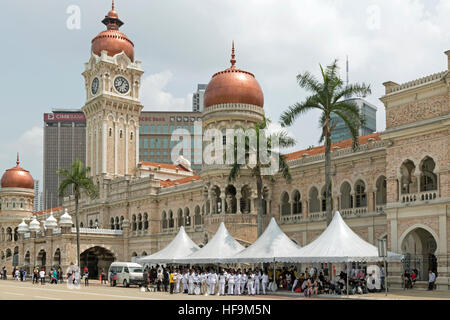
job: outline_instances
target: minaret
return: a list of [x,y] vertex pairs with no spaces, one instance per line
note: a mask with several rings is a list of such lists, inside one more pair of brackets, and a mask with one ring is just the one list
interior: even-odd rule
[[101,177],[109,179],[117,177],[135,175],[138,160],[139,136],[139,117],[142,107],[139,98],[139,89],[143,72],[140,61],[134,61],[134,44],[125,34],[119,31],[120,27],[124,24],[115,10],[113,0],[112,8],[101,22],[106,25],[106,30],[97,35],[92,41],[91,56],[89,62],[85,64],[83,75],[85,79],[86,103],[82,109],[86,116],[87,125],[86,132],[86,166],[90,167],[92,176],[97,177],[97,183]]

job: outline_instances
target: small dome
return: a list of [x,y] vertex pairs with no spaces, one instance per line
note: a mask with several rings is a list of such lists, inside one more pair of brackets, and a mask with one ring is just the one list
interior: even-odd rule
[[25,223],[25,219],[23,219],[21,223],[18,226],[18,232],[24,234],[22,233],[26,233],[29,232],[29,228],[27,224]]
[[68,211],[69,210],[65,209],[65,213],[60,217],[60,219],[59,223],[61,227],[72,227],[73,223],[72,218],[68,213]]
[[132,41],[123,33],[118,30],[124,23],[119,19],[118,14],[113,8],[104,19],[102,23],[106,25],[107,29],[96,36],[92,41],[91,52],[92,52],[99,56],[101,55],[101,51],[106,50],[108,55],[112,57],[122,52],[123,51],[129,57],[131,61],[134,61],[134,45]]
[[2,177],[1,182],[1,188],[19,188],[34,189],[34,180],[29,171],[24,169],[19,166],[20,162],[19,160],[19,156],[17,155],[16,167],[6,170]]
[[30,221],[29,230],[32,232],[39,232],[41,230],[40,223],[36,218],[35,216],[31,222]]
[[231,67],[223,71],[218,72],[214,74],[205,91],[204,102],[205,108],[214,105],[230,103],[237,103],[255,105],[260,107],[264,107],[264,96],[261,88],[259,84],[252,73],[234,67],[236,62],[233,43],[232,54]]
[[53,229],[57,227],[57,220],[54,218],[53,213],[51,210],[50,215],[45,221],[45,227],[49,229]]

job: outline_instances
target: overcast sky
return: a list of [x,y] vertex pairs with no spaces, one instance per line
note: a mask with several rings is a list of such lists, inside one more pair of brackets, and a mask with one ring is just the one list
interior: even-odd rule
[[[364,82],[372,86],[372,95],[366,99],[378,107],[377,126],[378,132],[385,129],[384,108],[379,99],[384,93],[383,82],[390,80],[400,83],[445,70],[448,62],[443,52],[450,48],[450,0],[382,0],[378,1],[336,0],[148,0],[116,0],[116,10],[125,24],[121,29],[134,42],[136,59],[142,61],[145,72],[141,92],[144,110],[191,110],[190,98],[198,83],[208,83],[213,73],[229,67],[231,41],[236,41],[237,67],[254,73],[264,92],[266,116],[277,122],[281,112],[294,102],[303,100],[307,94],[296,85],[296,75],[307,70],[318,74],[319,64],[328,64],[338,58],[345,78],[345,59],[348,54],[350,62],[350,82]],[[0,55],[2,66],[1,88],[0,171],[15,166],[16,151],[21,153],[22,166],[30,171],[35,178],[42,179],[42,162],[43,114],[54,108],[81,108],[85,100],[83,73],[84,63],[89,60],[91,40],[106,27],[100,22],[111,7],[111,0],[41,0],[37,1],[16,0],[3,3],[0,14],[3,33]],[[318,114],[311,113],[299,119],[290,130],[298,142],[297,149],[319,144]],[[69,28],[73,22],[67,8],[74,5],[80,9],[80,29]]]

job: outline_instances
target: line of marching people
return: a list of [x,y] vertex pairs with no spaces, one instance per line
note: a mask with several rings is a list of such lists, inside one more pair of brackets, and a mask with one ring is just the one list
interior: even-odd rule
[[254,270],[248,269],[228,269],[220,268],[218,273],[214,268],[204,269],[199,267],[190,269],[186,268],[178,268],[164,269],[160,267],[157,272],[158,274],[157,278],[162,279],[168,276],[170,287],[170,293],[183,293],[191,295],[213,295],[217,294],[221,296],[228,295],[255,295],[266,294],[267,288],[269,284],[269,278],[267,272],[255,268]]

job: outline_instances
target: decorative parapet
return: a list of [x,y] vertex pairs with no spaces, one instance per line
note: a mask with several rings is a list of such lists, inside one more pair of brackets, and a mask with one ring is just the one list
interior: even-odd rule
[[416,87],[422,86],[422,85],[434,82],[437,82],[441,80],[448,72],[449,71],[445,71],[437,73],[424,77],[411,81],[396,86],[392,86],[387,94],[387,95],[398,92],[403,90],[410,89]]
[[[109,235],[123,235],[123,230],[102,229],[101,229],[81,228],[79,230],[80,234],[90,234]],[[73,232],[71,233],[76,233],[76,229],[74,226],[71,231]]]

